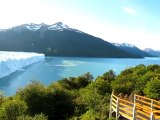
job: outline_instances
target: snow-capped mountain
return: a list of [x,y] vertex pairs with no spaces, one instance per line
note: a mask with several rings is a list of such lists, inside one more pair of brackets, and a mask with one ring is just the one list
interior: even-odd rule
[[150,48],[145,48],[144,51],[152,55],[156,56],[160,56],[160,50],[154,50]]
[[114,43],[112,44],[118,47],[132,47],[132,48],[137,46],[127,43],[121,43],[123,44],[118,43]]
[[69,26],[66,25],[61,22],[58,22],[58,23],[51,25],[47,28],[50,30],[59,30],[70,29]]
[[42,24],[36,24],[30,23],[32,24],[27,24],[25,27],[29,30],[31,30],[35,31],[41,28],[42,26]]
[[0,50],[3,51],[17,51],[32,52],[43,53],[47,56],[61,56],[82,57],[102,57],[131,58],[140,58],[144,56],[137,55],[115,46],[108,42],[102,39],[93,36],[73,28],[71,28],[63,23],[59,22],[51,25],[47,25],[43,23],[39,24],[29,23],[31,24],[24,24],[0,31]]
[[115,43],[111,43],[114,45],[120,48],[133,54],[145,57],[152,57],[155,55],[152,55],[140,49],[134,45],[127,43],[121,43],[123,44]]
[[0,29],[0,31],[4,31],[3,32],[10,30],[8,31],[13,30],[19,32],[21,32],[25,30],[33,31],[37,31],[52,30],[56,30],[60,31],[67,30],[73,31],[81,33],[83,33],[83,32],[76,29],[71,28],[63,23],[62,22],[58,22],[56,23],[51,25],[43,24],[45,23],[37,24],[32,23],[26,24],[24,24],[17,26],[6,29]]

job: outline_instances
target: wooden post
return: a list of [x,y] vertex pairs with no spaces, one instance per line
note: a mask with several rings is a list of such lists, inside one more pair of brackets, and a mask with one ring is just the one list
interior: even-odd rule
[[131,120],[136,120],[136,104],[134,104],[133,109],[133,119]]
[[136,103],[136,95],[134,93],[134,96],[133,101],[135,105]]
[[134,102],[134,96],[133,92],[130,96],[131,103],[132,102]]
[[153,111],[153,100],[151,100],[151,111],[152,111],[151,116],[151,120],[155,120],[155,116],[154,115],[152,109]]
[[155,117],[152,111],[150,118],[150,120],[155,120]]
[[117,98],[117,102],[116,115],[116,120],[118,120],[119,114],[119,98]]
[[134,94],[133,104],[134,102],[133,111],[133,119],[131,120],[135,120],[136,118],[136,96]]
[[151,110],[153,110],[153,102],[155,101],[151,100]]
[[112,93],[111,95],[110,102],[110,106],[109,115],[109,119],[113,118],[112,117]]

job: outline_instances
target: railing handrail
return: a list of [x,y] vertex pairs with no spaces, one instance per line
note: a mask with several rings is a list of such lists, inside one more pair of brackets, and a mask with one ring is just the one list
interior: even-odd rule
[[[120,116],[119,115],[119,114],[131,120],[131,119],[135,119],[136,117],[139,118],[143,119],[150,118],[152,120],[159,119],[160,117],[160,101],[155,100],[153,99],[138,95],[134,95],[134,103],[132,100],[132,102],[130,101],[117,96],[116,95],[112,93],[111,98],[110,109],[114,108],[114,111],[119,113],[116,113],[116,117]],[[114,106],[111,105],[113,104]]]
[[160,101],[153,99],[143,96],[142,96],[135,94],[135,96],[146,99],[147,100],[153,101],[159,104],[160,106]]

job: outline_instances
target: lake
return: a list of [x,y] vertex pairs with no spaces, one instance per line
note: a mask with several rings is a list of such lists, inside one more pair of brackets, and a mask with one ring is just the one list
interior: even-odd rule
[[46,59],[45,60],[41,62],[35,63],[29,66],[15,72],[10,75],[0,79],[0,90],[4,91],[5,96],[6,95],[11,95],[15,93],[18,88],[23,87],[28,84],[33,80],[37,80],[47,85],[60,79],[67,77],[72,77],[81,75],[87,72],[90,72],[94,77],[101,75],[105,72],[111,69],[112,69],[118,74],[124,69],[128,67],[135,66],[139,64],[143,64],[147,65],[152,64],[160,64],[160,58],[151,58],[137,59],[133,59],[127,58],[129,59],[123,58],[86,58],[66,57],[46,57]]

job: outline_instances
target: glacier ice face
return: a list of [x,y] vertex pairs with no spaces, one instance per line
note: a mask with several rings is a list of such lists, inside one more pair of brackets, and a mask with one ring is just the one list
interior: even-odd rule
[[43,54],[34,53],[20,52],[12,52],[0,51],[0,78],[1,78],[10,74],[16,71],[33,63],[41,61],[45,59],[45,55]]

